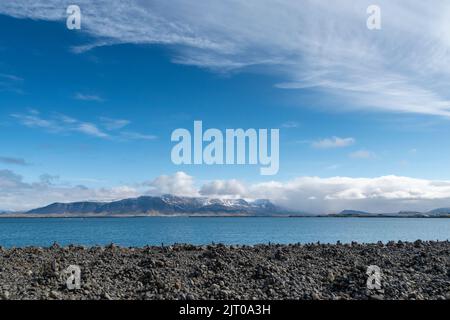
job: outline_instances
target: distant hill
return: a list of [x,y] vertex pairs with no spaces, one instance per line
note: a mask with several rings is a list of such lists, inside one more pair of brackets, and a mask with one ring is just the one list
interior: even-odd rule
[[436,216],[449,216],[450,214],[450,208],[438,208],[440,209],[435,209],[428,212],[429,215]]
[[450,208],[441,208],[426,212],[410,211],[402,211],[395,213],[371,213],[363,211],[351,210],[344,210],[337,214],[331,216],[344,217],[405,217],[409,218],[414,217],[450,217]]
[[339,215],[366,215],[370,214],[368,212],[353,210],[344,210],[340,212]]
[[450,218],[450,208],[442,208],[431,210],[427,212],[405,211],[394,213],[373,213],[357,210],[344,210],[336,214],[321,214],[317,215],[306,213],[302,211],[294,211],[277,206],[269,200],[262,199],[253,201],[247,201],[243,199],[218,199],[203,197],[182,197],[171,195],[161,196],[144,196],[108,202],[92,201],[86,201],[67,203],[54,203],[44,207],[34,209],[24,213],[4,211],[0,213],[2,217],[22,217],[27,215],[38,217],[66,217],[129,216],[175,216],[179,215],[192,216],[271,216],[314,217],[391,217],[414,218]]
[[31,214],[38,214],[42,215],[51,214],[68,214],[72,215],[76,214],[81,215],[95,214],[102,215],[140,215],[144,214],[165,215],[271,215],[284,213],[289,214],[289,211],[276,206],[268,200],[258,200],[251,202],[241,199],[214,199],[199,197],[181,197],[170,195],[163,196],[144,196],[137,198],[133,198],[110,202],[92,202],[54,203],[44,207],[31,210],[26,213]]

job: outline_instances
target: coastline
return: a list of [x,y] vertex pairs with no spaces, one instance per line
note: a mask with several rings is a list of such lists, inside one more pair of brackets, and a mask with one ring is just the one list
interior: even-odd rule
[[[255,299],[299,299],[303,300],[332,299],[450,299],[450,241],[432,242],[418,241],[410,243],[395,242],[371,244],[311,244],[236,246],[215,245],[197,246],[186,244],[137,248],[124,248],[113,245],[102,247],[89,247],[75,246],[61,247],[56,244],[48,248],[34,247],[5,249],[0,247],[0,299],[54,299],[58,300],[95,299],[167,299],[171,300],[224,299],[250,300]],[[65,286],[65,269],[70,265],[78,265],[81,269],[81,290],[69,291]],[[367,268],[371,265],[378,265],[382,272],[382,289],[373,291],[367,289]]]
[[134,218],[149,218],[153,217],[168,218],[177,218],[181,217],[190,218],[375,218],[389,218],[408,219],[412,218],[429,219],[445,219],[450,218],[450,215],[435,216],[421,215],[401,215],[389,214],[349,215],[330,214],[326,215],[253,215],[231,214],[200,214],[196,215],[190,214],[142,214],[66,214],[41,214],[19,213],[9,214],[11,213],[0,214],[0,219],[5,218],[43,218],[47,219],[58,218]]

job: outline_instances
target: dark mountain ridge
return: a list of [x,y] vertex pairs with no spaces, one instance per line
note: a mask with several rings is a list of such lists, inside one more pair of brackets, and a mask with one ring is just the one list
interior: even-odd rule
[[230,214],[253,215],[267,215],[274,214],[289,213],[289,211],[276,206],[268,200],[258,200],[251,202],[241,199],[218,199],[181,197],[170,195],[164,195],[162,196],[145,196],[109,202],[102,202],[88,201],[68,203],[54,203],[44,207],[31,210],[26,213],[31,214],[94,214],[117,215],[125,214],[129,215],[138,214],[158,214],[163,215],[188,214]]
[[44,207],[34,209],[24,213],[16,212],[3,212],[2,216],[18,216],[22,215],[49,216],[124,216],[159,215],[163,216],[167,215],[218,216],[269,216],[340,217],[376,217],[431,218],[450,217],[450,208],[440,208],[425,212],[407,211],[402,211],[395,213],[373,213],[355,210],[345,210],[336,214],[323,214],[317,215],[286,209],[273,204],[270,200],[261,199],[253,201],[249,201],[242,199],[218,199],[202,197],[183,197],[171,195],[161,196],[144,196],[108,202],[94,201],[84,201],[68,203],[54,203]]
[[341,217],[432,217],[430,218],[437,217],[450,217],[450,208],[439,208],[441,209],[436,209],[425,212],[413,211],[402,211],[395,213],[372,213],[363,211],[351,210],[344,210],[337,214],[332,215],[334,216]]

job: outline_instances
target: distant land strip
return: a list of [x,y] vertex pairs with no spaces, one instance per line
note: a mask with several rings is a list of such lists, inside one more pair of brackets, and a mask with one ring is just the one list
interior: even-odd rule
[[404,211],[396,213],[373,213],[351,210],[344,210],[339,213],[321,214],[313,214],[306,212],[289,210],[273,204],[270,200],[262,199],[251,201],[240,199],[215,199],[203,197],[182,197],[171,195],[145,196],[108,202],[87,201],[67,203],[54,203],[44,207],[34,209],[24,212],[0,212],[0,218],[98,218],[115,217],[119,218],[132,217],[280,217],[291,218],[332,217],[347,218],[351,217],[366,218],[450,218],[450,208],[440,208],[426,212]]

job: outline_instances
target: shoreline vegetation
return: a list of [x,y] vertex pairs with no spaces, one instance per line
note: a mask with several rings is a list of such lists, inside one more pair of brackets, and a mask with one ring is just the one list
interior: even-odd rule
[[[276,300],[280,299],[309,300],[360,300],[375,299],[379,300],[406,299],[426,300],[431,299],[450,300],[450,242],[418,241],[414,242],[393,242],[370,244],[361,244],[354,242],[347,244],[302,244],[280,245],[276,244],[248,246],[244,245],[227,246],[219,244],[199,246],[184,244],[124,248],[112,244],[104,247],[88,247],[72,245],[64,247],[55,244],[50,247],[0,248],[0,299],[117,300],[135,299],[154,300],[165,299],[174,300],[229,299],[246,300],[259,299]],[[66,286],[67,275],[65,271],[72,264],[81,268],[81,288],[70,292]],[[371,290],[367,288],[368,266],[379,266],[381,273],[381,288]]]

